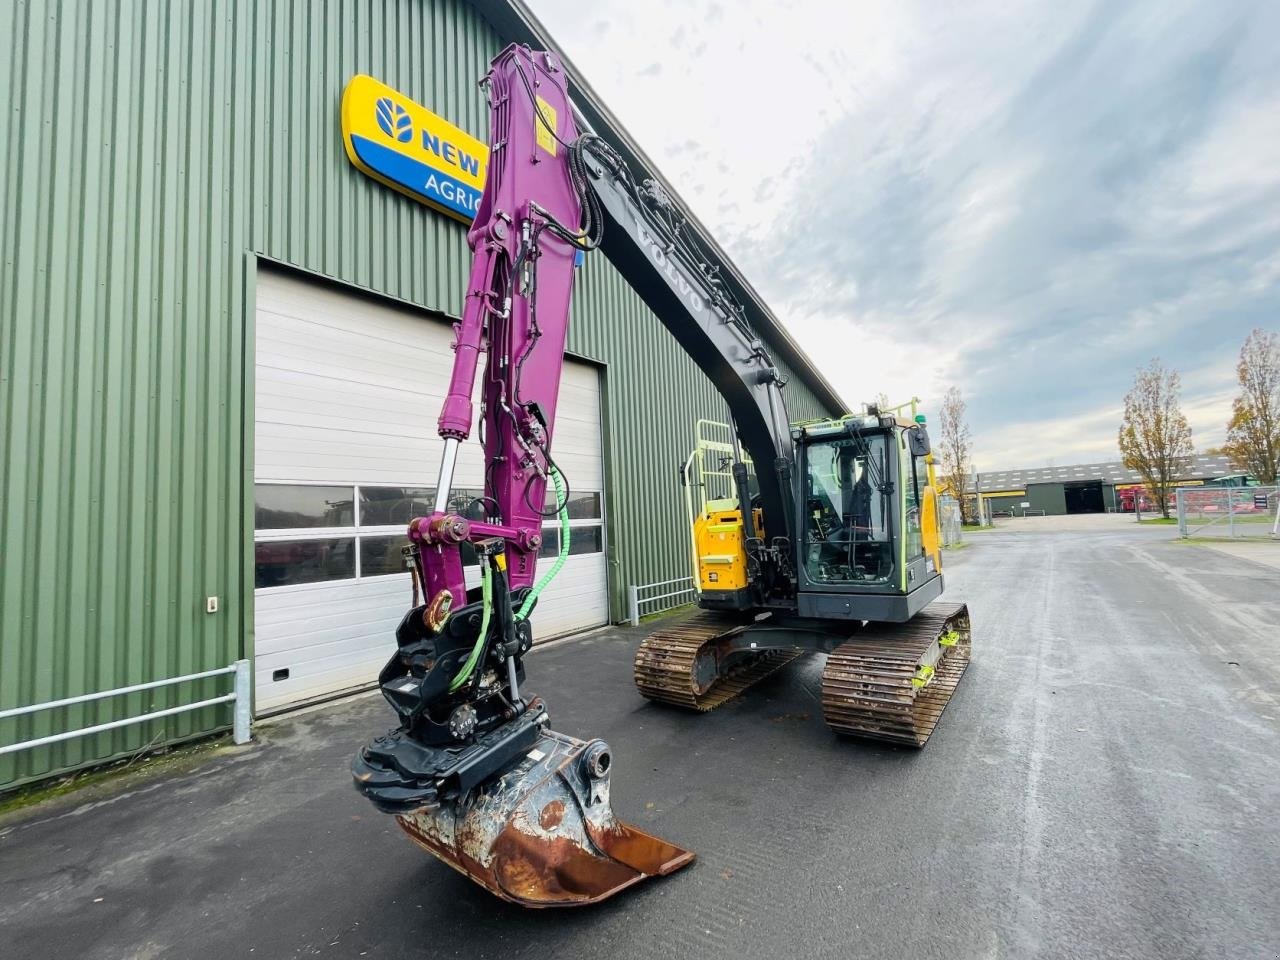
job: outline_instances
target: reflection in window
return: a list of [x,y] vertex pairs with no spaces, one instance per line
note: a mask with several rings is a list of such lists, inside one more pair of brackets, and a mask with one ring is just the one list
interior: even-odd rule
[[353,487],[347,486],[291,485],[255,483],[255,528],[260,529],[338,527],[354,525]]
[[558,555],[559,547],[559,531],[555,528],[544,528],[542,531],[542,541],[538,556],[541,558],[553,558]]
[[[589,554],[603,552],[603,528],[598,526],[571,528],[569,538],[569,555]],[[544,527],[542,531],[542,543],[539,553],[539,559],[556,558],[560,548],[560,536],[559,529],[554,527]]]
[[601,505],[601,495],[595,492],[578,494],[572,492],[567,505],[568,515],[570,520],[589,519],[598,519],[602,518]]
[[903,452],[903,461],[907,474],[904,479],[904,498],[906,538],[906,556],[909,561],[924,553],[921,523],[921,491],[927,484],[927,465],[923,457],[911,457],[908,451]]
[[888,529],[890,508],[889,447],[884,433],[857,434],[844,439],[814,443],[806,448],[805,505],[805,563],[807,575],[815,582],[887,582],[894,569],[893,546]]
[[[284,484],[256,484],[256,529],[277,531],[298,530],[300,540],[268,540],[255,543],[255,584],[259,589],[356,578],[357,554],[361,579],[401,574],[406,571],[401,550],[407,540],[402,533],[355,533],[376,526],[400,527],[416,517],[429,515],[434,507],[434,490],[427,487],[359,486]],[[600,492],[573,493],[566,508],[571,518],[597,521],[592,525],[572,529],[569,538],[569,554],[590,554],[603,552],[602,501]],[[447,509],[475,520],[485,519],[481,489],[457,488],[452,493]],[[542,559],[555,559],[561,543],[557,522],[546,520],[538,555]],[[353,537],[318,538],[306,532],[320,527],[353,527]],[[464,542],[459,546],[464,567],[474,570],[479,563],[474,545]],[[359,496],[359,528],[355,528],[355,495]]]
[[364,536],[360,538],[361,578],[402,573],[406,570],[401,550],[408,542],[402,534],[393,536],[377,537]]
[[434,505],[434,491],[430,488],[360,486],[360,526],[407,525],[412,519],[430,514]]
[[[455,513],[469,520],[476,521],[486,521],[486,503],[483,490],[472,488],[456,488],[451,491],[447,507],[448,512]],[[493,508],[493,504],[489,501],[489,506]]]
[[603,528],[598,526],[571,528],[569,554],[572,555],[598,553],[603,552]]
[[[571,490],[566,507],[569,520],[602,519],[601,493],[597,492],[586,492],[580,493]],[[554,488],[549,486],[546,495],[545,510],[549,512],[555,509],[559,505]]]
[[255,587],[262,588],[355,578],[355,539],[351,537],[320,540],[259,542],[255,546]]

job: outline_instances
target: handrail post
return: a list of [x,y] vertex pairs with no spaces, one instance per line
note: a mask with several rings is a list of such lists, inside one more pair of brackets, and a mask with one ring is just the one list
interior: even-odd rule
[[252,700],[250,660],[242,659],[235,662],[234,687],[234,697],[233,736],[234,742],[238,745],[249,743],[252,738],[251,730],[252,714],[251,710]]
[[629,608],[629,618],[631,626],[639,626],[640,621],[639,606],[639,587],[635,585],[628,586]]

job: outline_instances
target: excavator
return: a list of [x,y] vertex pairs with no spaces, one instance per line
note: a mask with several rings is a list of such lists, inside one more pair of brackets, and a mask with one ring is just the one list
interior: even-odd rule
[[[565,71],[555,54],[513,44],[496,56],[483,83],[490,109],[490,157],[484,190],[468,238],[473,256],[448,390],[437,422],[442,452],[433,512],[410,522],[405,553],[414,581],[414,602],[396,629],[396,650],[377,678],[398,725],[361,747],[351,764],[355,787],[427,851],[500,897],[531,908],[597,903],[649,877],[666,876],[692,862],[695,854],[616,818],[609,800],[613,753],[599,738],[585,741],[552,730],[546,703],[527,691],[525,667],[538,597],[566,560],[569,482],[551,455],[574,276],[586,253],[602,250],[724,398],[732,418],[721,451],[702,451],[727,479],[728,490],[712,490],[702,473],[689,546],[699,581],[698,612],[663,624],[639,644],[634,681],[648,699],[704,712],[718,706],[799,655],[826,653],[821,695],[827,723],[838,732],[919,747],[927,740],[970,659],[970,622],[964,605],[936,603],[943,586],[934,494],[927,469],[930,446],[925,424],[871,407],[856,415],[792,425],[787,416],[783,377],[671,198],[653,181],[636,182],[623,158],[586,123],[569,98]],[[485,472],[484,494],[461,510],[451,491],[459,448],[471,435],[477,385]],[[554,517],[561,525],[560,550],[549,570],[536,573],[543,522]],[[463,557],[479,561],[479,584],[468,587]]]

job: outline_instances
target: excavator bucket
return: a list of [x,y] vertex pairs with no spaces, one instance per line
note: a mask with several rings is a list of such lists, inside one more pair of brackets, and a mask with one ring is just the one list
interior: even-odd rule
[[616,819],[610,804],[611,753],[603,740],[581,741],[546,729],[518,763],[500,775],[453,800],[397,814],[397,820],[408,835],[423,848],[500,897],[527,907],[578,906],[599,902],[648,877],[668,875],[694,860],[694,854]]

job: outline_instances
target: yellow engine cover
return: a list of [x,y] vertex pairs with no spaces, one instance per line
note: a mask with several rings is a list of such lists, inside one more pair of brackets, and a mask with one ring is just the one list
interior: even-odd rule
[[[695,520],[694,531],[698,559],[699,587],[701,592],[736,590],[746,587],[748,583],[745,538],[741,510],[712,510]],[[756,529],[762,534],[762,513],[758,508],[754,513]]]

